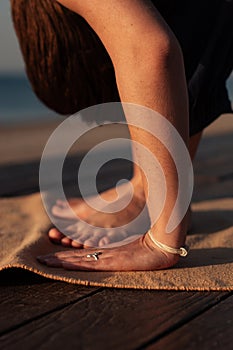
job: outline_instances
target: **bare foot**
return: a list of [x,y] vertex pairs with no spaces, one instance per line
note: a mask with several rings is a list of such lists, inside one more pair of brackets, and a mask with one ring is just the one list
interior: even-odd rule
[[[145,204],[145,196],[140,181],[132,181],[133,189],[133,197],[131,201],[125,209],[118,211],[127,194],[129,184],[124,184],[120,186],[120,193],[122,194],[116,201],[117,193],[115,189],[109,190],[101,194],[102,198],[109,201],[113,201],[110,206],[116,208],[116,213],[107,213],[105,206],[101,212],[91,208],[83,199],[72,199],[70,202],[71,207],[84,222],[80,220],[73,224],[68,226],[65,230],[66,236],[57,229],[53,227],[49,232],[49,238],[55,243],[60,243],[66,247],[84,248],[89,247],[101,247],[115,242],[120,241],[137,232],[146,232],[149,227],[150,223],[149,217],[147,211],[142,220],[135,225],[132,224],[128,226],[128,230],[111,230],[111,228],[116,228],[128,224],[135,219],[136,219],[141,212]],[[58,217],[69,219],[69,210],[67,209],[67,205],[60,201],[57,205],[52,208],[52,213]],[[90,225],[85,225],[86,222],[94,227],[90,232]],[[101,230],[101,228],[108,228],[107,233],[106,230]],[[67,237],[75,237],[75,240]]]
[[[48,266],[70,270],[107,271],[132,271],[166,269],[176,264],[179,260],[179,256],[161,251],[161,250],[153,245],[147,234],[130,243],[119,247],[104,249],[70,250],[44,256],[41,256],[37,258],[40,262]],[[90,254],[99,253],[94,256]]]
[[[69,205],[77,215],[77,218],[87,221],[89,217],[98,213],[97,210],[87,204],[85,200],[81,198],[71,198],[66,202],[58,199],[55,204],[52,208],[52,214],[56,217],[69,220],[73,217],[70,215]],[[136,199],[138,198],[137,202],[142,202],[141,206],[144,206],[145,202],[145,198],[143,189],[141,181],[141,177],[137,176],[132,179],[129,183],[124,183],[118,187],[118,191],[117,193],[116,188],[112,188],[108,190],[103,192],[100,194],[101,198],[105,200],[110,202],[122,200],[122,197],[127,195],[132,188],[130,188],[130,182],[133,186],[133,188]],[[89,197],[90,201],[95,200],[95,196],[91,196],[93,197]],[[119,196],[119,191],[120,193],[120,199]]]
[[[61,244],[65,247],[81,248],[104,247],[112,245],[118,242],[121,244],[128,238],[132,237],[138,232],[146,232],[150,226],[150,218],[146,209],[143,216],[141,212],[142,208],[145,202],[145,198],[140,196],[134,195],[134,196],[130,204],[123,210],[113,214],[95,211],[94,214],[90,215],[85,221],[78,220],[74,223],[64,228],[61,233],[57,228],[51,228],[48,234],[52,242],[57,244]],[[189,230],[191,226],[191,210],[189,207],[188,216]],[[139,220],[132,221],[137,218],[140,213]],[[127,224],[127,228],[123,228],[121,227]]]

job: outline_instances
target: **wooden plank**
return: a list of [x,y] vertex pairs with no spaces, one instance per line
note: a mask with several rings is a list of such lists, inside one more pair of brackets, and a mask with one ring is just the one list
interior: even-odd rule
[[49,137],[62,120],[60,121],[49,121],[48,117],[48,121],[44,122],[24,123],[26,124],[21,123],[17,125],[6,126],[0,125],[0,151],[1,149],[0,165],[7,164],[23,163],[27,163],[34,160],[39,160],[43,151],[45,145]]
[[[4,126],[0,125],[0,150],[1,154],[0,161],[0,165],[26,163],[40,159],[47,141],[56,128],[64,120],[60,116],[60,120],[54,121],[48,120],[44,122],[34,122],[32,123],[28,122],[24,124],[20,123],[19,125]],[[76,134],[78,138],[71,148],[69,154],[76,155],[85,153],[96,145],[106,140],[117,138],[129,138],[129,133],[127,125],[115,125],[106,124],[93,129],[92,129],[80,137]],[[80,130],[86,129],[87,124],[80,122]]]
[[55,282],[32,273],[18,269],[1,271],[0,294],[0,335],[34,319],[51,312],[62,308],[67,305],[69,305],[85,297],[88,297],[101,290],[101,288],[80,286],[59,282]]
[[[0,148],[1,152],[0,165],[0,195],[9,196],[28,193],[38,191],[39,164],[42,153],[47,140],[52,132],[60,122],[51,122],[53,123],[29,124],[21,127],[5,128],[0,128]],[[105,141],[115,139],[115,146],[120,151],[118,137],[128,139],[129,135],[128,129],[126,125],[114,125],[116,124],[92,129],[93,130],[83,135],[74,143],[66,157],[66,166],[63,175],[65,182],[73,181],[77,176],[77,168],[83,156],[95,146]],[[122,170],[124,175],[125,162],[122,169],[122,161],[118,159],[109,169],[103,171],[106,175],[104,183],[106,183],[106,178],[110,179],[115,173],[119,174]],[[58,155],[56,149],[51,161]],[[109,152],[110,148],[106,146],[105,151]],[[96,153],[95,158],[99,155]]]
[[181,325],[207,308],[219,302],[221,298],[227,295],[227,293],[211,292],[185,292],[126,290],[106,289],[89,298],[80,301],[61,310],[52,313],[3,336],[0,339],[2,345],[2,349],[17,349],[22,346],[26,349],[38,348],[43,349],[82,349],[134,349],[139,348],[144,344],[152,339],[159,336],[176,325]]
[[197,317],[190,322],[147,348],[148,349],[157,349],[155,350],[163,349],[170,350],[185,349],[194,350],[199,349],[203,350],[216,349],[232,350],[233,346],[233,296],[231,296],[214,306],[207,311]]
[[[39,191],[39,161],[35,161],[23,164],[15,164],[0,166],[0,196],[9,196],[20,195]],[[99,171],[97,185],[97,187],[101,192],[115,185],[117,181],[123,178],[131,178],[132,172],[130,165],[126,161],[118,159],[111,163],[107,164]],[[72,189],[79,187],[74,185],[77,183],[77,176],[78,164],[80,164],[82,157],[71,157],[66,160],[63,172],[63,184],[69,186],[73,184]],[[72,193],[73,196],[78,196],[81,194],[77,189],[76,193]],[[86,174],[85,180],[88,184],[89,178],[89,174]],[[51,160],[52,163],[55,160]]]

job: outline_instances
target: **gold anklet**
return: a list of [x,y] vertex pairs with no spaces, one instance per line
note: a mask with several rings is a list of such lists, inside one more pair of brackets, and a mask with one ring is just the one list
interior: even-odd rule
[[178,249],[170,247],[156,240],[152,235],[151,229],[150,231],[149,229],[148,234],[151,240],[157,247],[166,252],[179,255],[182,257],[186,257],[188,253],[189,249],[189,247],[187,246],[178,248]]

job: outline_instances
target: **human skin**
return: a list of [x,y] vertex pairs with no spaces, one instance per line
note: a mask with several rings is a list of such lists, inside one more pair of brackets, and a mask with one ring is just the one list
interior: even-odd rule
[[[98,234],[92,233],[89,232],[87,227],[84,231],[80,226],[80,218],[83,223],[87,223],[98,228],[112,228],[121,226],[127,224],[129,229],[127,234],[127,238],[133,235],[130,224],[129,223],[137,217],[146,203],[146,199],[143,187],[140,168],[134,162],[133,171],[133,176],[130,182],[133,187],[133,199],[124,210],[113,213],[109,213],[104,210],[100,211],[88,205],[85,199],[79,198],[71,198],[66,201],[58,200],[56,202],[52,208],[52,214],[57,218],[67,220],[66,235],[54,227],[49,230],[48,235],[51,241],[56,244],[60,244],[66,247],[81,248],[102,247],[121,240],[125,238],[125,234],[120,232],[120,234],[116,233],[106,234],[106,231],[98,230]],[[129,191],[128,184],[122,184],[119,192],[117,192],[115,187],[101,193],[101,197],[105,200],[120,206],[122,197],[127,196],[127,191]],[[201,138],[202,132],[190,137],[189,148],[190,157],[193,162]],[[69,223],[71,219],[69,206],[70,206],[77,216],[77,221],[69,226]],[[149,218],[144,216],[144,217],[140,222],[141,227],[147,227],[150,222]],[[191,214],[191,207],[188,212],[188,229],[190,229],[192,225]],[[75,233],[75,240],[70,238],[71,231]],[[138,232],[140,231],[138,227]]]
[[[150,1],[136,0],[59,0],[61,4],[84,17],[100,38],[109,54],[114,66],[118,90],[122,102],[128,102],[147,107],[161,114],[174,126],[182,138],[187,147],[189,142],[188,129],[188,99],[182,52],[175,37],[156,9]],[[166,268],[174,265],[179,259],[177,255],[165,252],[156,247],[146,233],[145,235],[124,246],[107,249],[97,249],[102,253],[98,260],[88,258],[85,256],[97,250],[90,249],[62,252],[38,258],[41,262],[50,266],[54,266],[77,270],[150,270]],[[174,163],[166,148],[152,135],[141,129],[129,126],[130,134],[133,141],[139,142],[148,149],[161,164],[166,179],[167,195],[163,211],[156,223],[150,228],[154,238],[171,247],[178,248],[184,244],[187,230],[187,215],[183,218],[178,226],[170,233],[166,234],[166,227],[177,197],[178,185],[177,175]],[[158,199],[156,194],[157,176],[155,175],[150,186],[153,192],[147,204],[150,216]],[[142,181],[145,193],[147,193],[147,182],[145,177],[142,173]],[[149,169],[143,164],[144,170],[146,174]]]

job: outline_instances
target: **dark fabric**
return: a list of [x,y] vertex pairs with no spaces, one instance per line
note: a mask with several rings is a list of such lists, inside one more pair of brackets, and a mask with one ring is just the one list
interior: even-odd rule
[[194,0],[190,1],[184,0],[153,0],[154,4],[175,34],[181,46],[183,52],[186,75],[189,93],[190,113],[190,136],[202,130],[219,116],[219,114],[232,112],[231,106],[226,87],[226,81],[233,69],[233,4],[232,0]]
[[[11,0],[13,21],[25,62],[26,69],[29,79],[36,94],[48,107],[62,114],[69,115],[89,106],[106,102],[120,101],[113,64],[106,50],[95,32],[84,19],[77,14],[65,8],[56,1],[46,0]],[[154,4],[175,34],[183,51],[190,106],[190,136],[202,130],[222,113],[231,112],[231,107],[225,86],[227,77],[231,74],[233,66],[233,0],[152,0]]]

